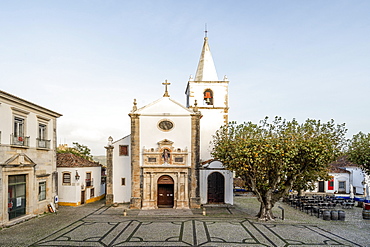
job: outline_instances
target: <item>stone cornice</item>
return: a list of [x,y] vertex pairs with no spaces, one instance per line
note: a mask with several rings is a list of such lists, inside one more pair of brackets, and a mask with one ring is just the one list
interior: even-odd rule
[[230,82],[228,81],[190,81],[187,83],[208,83],[206,84],[211,83],[224,83],[228,84]]
[[62,116],[62,114],[61,114],[38,105],[13,95],[0,90],[0,100],[8,101],[9,102],[13,104],[16,104],[25,108],[33,111],[37,111],[51,116],[57,118]]
[[[229,107],[198,107],[198,109],[217,109],[215,110],[224,109],[229,109]],[[191,108],[195,108],[192,106],[188,107]]]
[[25,111],[25,110],[14,107],[11,107],[12,111],[14,111],[14,112],[22,114],[27,115],[31,112],[27,111]]

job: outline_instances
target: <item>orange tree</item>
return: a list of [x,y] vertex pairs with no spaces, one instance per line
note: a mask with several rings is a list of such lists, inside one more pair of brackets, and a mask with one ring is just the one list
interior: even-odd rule
[[369,175],[370,175],[370,133],[366,134],[359,132],[359,133],[353,136],[349,143],[349,146],[347,154],[350,161],[358,165]]
[[237,124],[233,122],[220,128],[216,133],[213,140],[213,148],[212,155],[223,163],[226,168],[236,172],[236,175],[242,177],[257,197],[260,204],[260,210],[257,216],[261,220],[274,220],[272,209],[274,204],[291,190],[297,181],[297,187],[303,187],[304,184],[316,182],[320,177],[326,176],[328,172],[328,165],[340,153],[345,142],[344,136],[346,131],[344,124],[335,125],[333,120],[326,123],[309,119],[300,125],[295,119],[287,121],[277,117],[270,123],[267,117],[258,124],[249,123]]

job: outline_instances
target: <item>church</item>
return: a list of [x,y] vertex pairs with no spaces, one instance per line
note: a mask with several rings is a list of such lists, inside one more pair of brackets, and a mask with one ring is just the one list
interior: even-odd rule
[[218,78],[208,42],[208,37],[205,37],[199,63],[194,78],[190,77],[185,88],[186,105],[181,104],[170,97],[169,87],[170,83],[166,81],[162,83],[164,87],[164,94],[157,100],[143,107],[138,107],[135,99],[129,115],[131,122],[131,134],[115,141],[110,137],[106,147],[107,155],[107,181],[106,200],[107,206],[116,203],[130,203],[130,209],[146,209],[169,208],[181,209],[196,208],[206,204],[233,204],[233,179],[232,172],[225,169],[220,161],[214,160],[211,155],[211,145],[212,137],[219,128],[228,122],[228,88],[229,82],[226,76],[221,81]]

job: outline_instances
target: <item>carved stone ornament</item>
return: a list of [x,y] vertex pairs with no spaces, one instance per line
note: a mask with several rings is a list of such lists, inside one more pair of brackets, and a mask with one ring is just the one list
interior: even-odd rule
[[169,130],[173,129],[174,125],[173,122],[172,122],[169,120],[161,120],[158,124],[158,126],[161,130],[166,131],[171,131]]

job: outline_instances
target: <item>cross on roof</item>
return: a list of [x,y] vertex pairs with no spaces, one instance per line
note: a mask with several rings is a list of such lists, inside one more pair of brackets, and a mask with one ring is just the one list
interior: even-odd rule
[[168,85],[172,84],[170,83],[169,83],[166,79],[164,83],[161,84],[164,85],[165,85],[165,92],[163,96],[164,97],[170,97],[170,95],[168,93],[168,87],[167,89]]

